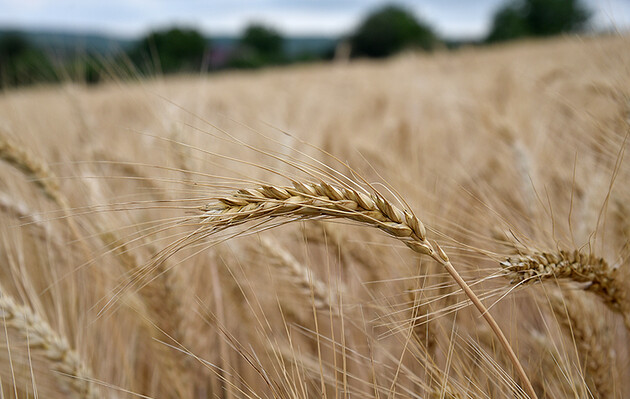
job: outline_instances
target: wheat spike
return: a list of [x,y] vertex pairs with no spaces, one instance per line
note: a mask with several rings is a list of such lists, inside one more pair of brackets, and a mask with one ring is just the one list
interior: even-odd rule
[[306,219],[324,216],[349,219],[378,228],[400,240],[416,252],[423,254],[432,255],[436,253],[433,247],[426,238],[426,231],[423,224],[410,212],[401,210],[380,196],[365,194],[348,188],[338,188],[327,183],[313,184],[294,182],[294,187],[265,186],[255,189],[242,189],[229,196],[222,197],[202,207],[202,220],[209,230],[203,232],[212,233],[260,218],[295,217]]
[[616,278],[616,268],[611,267],[605,259],[599,258],[592,254],[585,254],[578,251],[566,251],[562,250],[556,253],[536,252],[510,257],[500,263],[504,272],[513,284],[526,284],[549,279],[568,279],[581,283],[587,283],[585,289],[598,295],[610,309],[622,315],[627,328],[630,329],[630,310],[625,289]]
[[585,375],[585,381],[595,396],[602,399],[615,397],[611,379],[615,369],[614,361],[611,357],[612,349],[609,331],[606,326],[605,319],[599,314],[580,296],[569,291],[560,295],[558,291],[549,296],[551,307],[560,324],[574,340],[578,353],[583,364]]
[[28,150],[0,133],[0,159],[15,167],[27,176],[34,179],[34,183],[40,188],[45,195],[61,206],[65,203],[60,193],[58,184],[56,182],[54,173],[50,169],[47,164],[35,156]]
[[301,220],[325,217],[346,219],[379,229],[402,242],[416,253],[429,256],[445,268],[462,289],[490,326],[510,358],[528,395],[532,398],[537,398],[536,393],[509,342],[492,316],[452,265],[447,255],[437,243],[432,244],[428,241],[423,223],[411,211],[403,211],[377,193],[369,195],[346,187],[337,187],[325,182],[316,184],[293,181],[293,187],[266,185],[253,189],[241,189],[229,195],[220,197],[201,207],[200,228],[188,238],[194,240],[200,237],[206,237],[223,230],[255,220],[279,218],[289,218],[293,220]]
[[29,308],[18,304],[0,288],[0,320],[7,328],[15,331],[27,342],[31,353],[38,354],[50,362],[50,369],[55,375],[61,389],[73,397],[95,399],[99,397],[94,389],[90,376],[91,372],[82,362],[78,353],[71,348],[66,340],[54,331],[49,324],[42,319]]
[[331,311],[336,312],[337,305],[329,291],[328,285],[314,276],[309,267],[300,262],[296,259],[285,249],[275,241],[266,237],[261,237],[260,242],[265,253],[273,265],[276,266],[299,291],[305,298],[312,298],[313,304],[317,310],[324,311]]

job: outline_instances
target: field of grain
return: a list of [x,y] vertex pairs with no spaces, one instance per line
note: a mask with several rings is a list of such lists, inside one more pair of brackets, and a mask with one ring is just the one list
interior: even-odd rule
[[[404,54],[388,61],[300,66],[249,72],[112,82],[94,87],[71,85],[22,89],[0,93],[0,380],[3,398],[505,398],[568,398],[622,398],[630,396],[630,263],[630,166],[624,157],[630,125],[630,41],[624,36],[567,38],[431,54]],[[517,362],[470,298],[480,298],[516,355]],[[474,294],[464,294],[454,275],[461,275]]]

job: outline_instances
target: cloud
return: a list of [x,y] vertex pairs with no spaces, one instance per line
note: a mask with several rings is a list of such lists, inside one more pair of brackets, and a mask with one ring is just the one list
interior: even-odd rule
[[[59,29],[99,31],[125,36],[138,35],[153,27],[177,23],[194,25],[212,34],[225,33],[237,34],[251,20],[268,22],[288,34],[301,34],[314,33],[337,35],[350,31],[368,11],[386,3],[378,0],[200,0],[109,0],[105,2],[68,0],[51,1],[47,0],[0,0],[0,25],[33,28],[55,28]],[[422,19],[428,22],[442,35],[451,37],[482,36],[488,29],[494,11],[504,0],[427,0],[398,0],[396,4],[401,4],[412,10]],[[622,29],[630,26],[630,3],[626,0],[590,0],[586,3],[595,11],[594,25],[600,28],[614,24]]]

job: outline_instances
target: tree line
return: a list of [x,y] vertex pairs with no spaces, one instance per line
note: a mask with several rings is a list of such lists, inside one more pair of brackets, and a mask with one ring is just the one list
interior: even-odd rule
[[[250,24],[230,48],[218,46],[195,29],[178,27],[150,32],[129,49],[113,57],[101,57],[91,54],[82,54],[56,59],[28,41],[18,33],[6,34],[0,39],[0,87],[8,87],[39,82],[53,82],[68,79],[94,83],[108,76],[119,79],[127,76],[132,77],[183,72],[195,72],[233,68],[255,68],[272,65],[280,65],[298,61],[331,59],[335,53],[335,47],[289,55],[285,49],[285,39],[280,32],[272,27],[260,24]],[[406,8],[396,5],[386,5],[370,12],[352,32],[339,40],[348,50],[345,55],[352,57],[386,57],[404,50],[416,50],[429,51],[458,44],[442,40],[427,22],[420,20]],[[527,37],[543,37],[562,33],[584,31],[592,13],[578,0],[509,0],[496,10],[487,36],[477,44],[493,43]]]

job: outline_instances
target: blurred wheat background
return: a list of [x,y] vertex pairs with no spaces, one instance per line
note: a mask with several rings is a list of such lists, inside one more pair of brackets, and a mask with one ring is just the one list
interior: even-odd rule
[[604,36],[595,38],[562,38],[423,55],[409,52],[388,60],[296,66],[252,72],[158,78],[136,82],[113,81],[93,88],[76,84],[8,90],[0,95],[0,328],[0,373],[2,397],[95,398],[310,398],[476,398],[527,397],[506,354],[475,308],[437,261],[418,255],[385,233],[337,217],[285,218],[235,225],[186,240],[200,225],[204,207],[236,190],[268,184],[291,186],[293,182],[352,182],[413,212],[425,225],[429,242],[437,242],[501,326],[540,398],[622,398],[630,396],[629,299],[630,171],[625,155],[630,118],[630,50],[627,36]]

